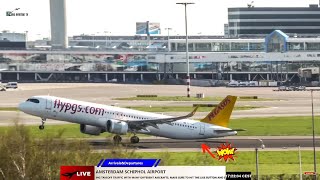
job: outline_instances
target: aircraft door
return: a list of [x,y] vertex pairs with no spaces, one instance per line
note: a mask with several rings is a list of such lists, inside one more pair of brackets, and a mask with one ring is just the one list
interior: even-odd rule
[[119,112],[115,112],[115,119],[119,119],[120,120],[124,119],[124,117],[123,113]]
[[202,135],[204,135],[205,131],[205,125],[202,123],[200,123],[200,130],[199,134]]
[[46,99],[46,108],[47,110],[51,110],[52,106],[52,100],[50,99]]
[[47,117],[56,117],[57,116],[57,112],[54,108],[52,112],[52,100],[50,99],[46,99],[46,108],[45,108],[47,113]]

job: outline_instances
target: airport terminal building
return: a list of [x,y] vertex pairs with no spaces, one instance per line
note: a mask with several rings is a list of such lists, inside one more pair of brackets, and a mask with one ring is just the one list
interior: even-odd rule
[[231,37],[240,37],[261,36],[265,36],[270,33],[276,29],[280,29],[285,33],[290,36],[314,36],[320,34],[320,10],[317,4],[310,4],[309,7],[256,7],[250,6],[247,8],[228,8],[228,21],[229,33]]
[[[169,39],[170,49],[167,48],[168,40],[161,36],[151,39],[149,43],[144,40],[129,39],[117,40],[108,39],[107,44],[105,39],[101,40],[97,39],[92,40],[85,36],[80,39],[78,36],[69,42],[77,45],[70,49],[54,51],[42,49],[42,50],[33,49],[23,50],[1,50],[0,53],[0,77],[2,81],[51,81],[55,82],[76,81],[88,82],[86,81],[104,82],[117,79],[117,81],[146,81],[161,80],[167,78],[184,79],[186,75],[185,39]],[[229,80],[267,80],[284,81],[289,80],[298,82],[301,81],[301,73],[299,76],[299,69],[304,68],[320,68],[320,38],[316,37],[310,38],[304,38],[290,37],[281,31],[276,30],[264,38],[248,39],[229,39],[221,38],[207,39],[204,37],[190,38],[189,43],[189,54],[191,78],[204,79]],[[304,80],[317,81],[319,77],[312,75],[317,73],[309,69],[303,69],[309,72],[307,79],[303,78]],[[79,44],[89,44],[94,43],[97,45],[90,47],[83,46],[79,49]]]
[[[319,71],[320,67],[320,32],[317,24],[320,20],[320,8],[313,6],[298,9],[286,8],[278,9],[279,16],[271,17],[269,8],[229,8],[229,37],[223,36],[189,36],[189,45],[190,73],[192,79],[211,79],[228,81],[232,80],[253,81],[278,81],[303,82],[320,81]],[[173,79],[185,79],[187,73],[185,36],[140,35],[130,36],[103,36],[79,35],[69,38],[69,48],[59,50],[50,48],[50,41],[43,40],[40,45],[28,43],[27,50],[10,50],[0,48],[0,81],[5,82],[9,81],[30,82],[107,82],[111,81],[124,82],[151,82],[156,80]],[[252,19],[247,19],[251,13],[260,15]],[[295,12],[301,19],[291,19]],[[268,26],[273,19],[277,26]],[[266,26],[260,26],[263,21]],[[301,25],[300,20],[306,22]],[[257,31],[248,31],[260,29]]]

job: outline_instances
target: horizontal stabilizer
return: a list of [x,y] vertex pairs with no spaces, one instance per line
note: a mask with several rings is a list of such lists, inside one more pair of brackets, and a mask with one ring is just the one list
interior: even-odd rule
[[248,131],[245,129],[232,129],[232,131]]
[[244,129],[232,129],[228,130],[214,130],[215,132],[220,133],[224,133],[236,131],[247,131]]

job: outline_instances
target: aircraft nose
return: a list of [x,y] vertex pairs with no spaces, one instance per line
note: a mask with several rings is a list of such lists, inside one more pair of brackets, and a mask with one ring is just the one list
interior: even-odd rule
[[19,110],[25,112],[26,108],[26,106],[25,102],[23,102],[19,104],[18,107]]

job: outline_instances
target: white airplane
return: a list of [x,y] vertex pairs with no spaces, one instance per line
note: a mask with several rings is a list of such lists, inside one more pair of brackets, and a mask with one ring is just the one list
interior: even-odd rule
[[80,131],[85,134],[94,135],[99,135],[104,132],[107,132],[115,134],[113,139],[115,143],[120,143],[122,139],[120,135],[131,133],[135,134],[130,139],[131,143],[139,143],[139,138],[135,135],[138,133],[175,139],[201,139],[212,138],[236,135],[237,131],[241,131],[243,129],[233,129],[227,128],[233,108],[237,98],[236,96],[228,96],[203,119],[199,121],[188,119],[194,115],[198,107],[195,108],[192,112],[185,116],[175,117],[123,108],[92,103],[51,96],[34,96],[19,104],[19,109],[25,113],[40,117],[42,119],[42,123],[38,128],[43,131],[46,119],[51,119],[76,123],[80,124]]

